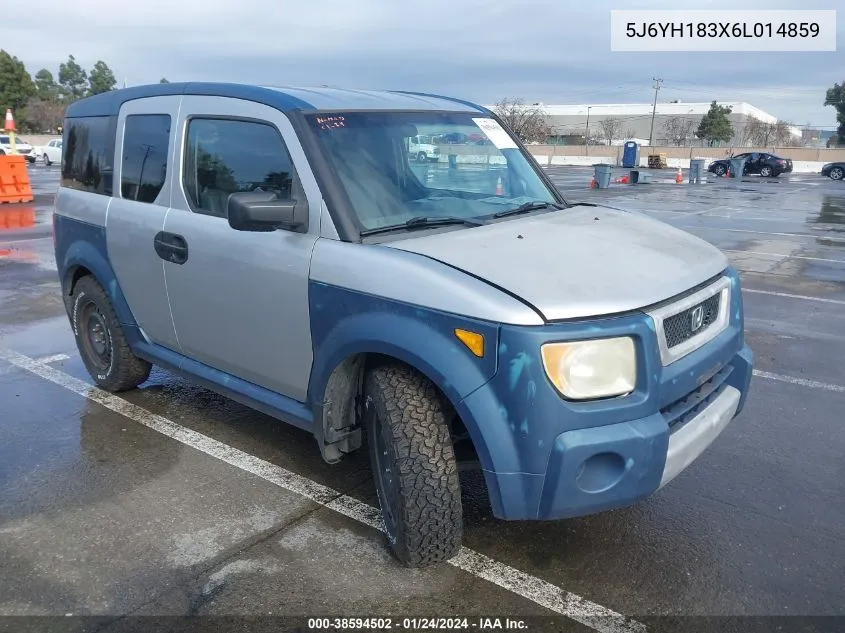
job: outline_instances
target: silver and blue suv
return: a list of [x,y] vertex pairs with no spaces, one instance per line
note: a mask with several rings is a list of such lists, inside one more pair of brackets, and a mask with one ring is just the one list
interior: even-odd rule
[[[154,363],[313,434],[323,458],[331,463],[364,446],[368,446],[386,534],[396,556],[409,567],[428,564],[454,556],[463,538],[459,469],[476,466],[484,475],[494,516],[510,520],[559,519],[629,505],[662,487],[697,458],[743,408],[752,373],[752,353],[744,342],[742,297],[737,273],[718,249],[684,232],[643,216],[594,205],[566,203],[518,139],[486,108],[459,100],[424,94],[329,89],[282,89],[230,84],[182,83],[136,87],[98,95],[70,104],[63,131],[62,179],[54,216],[55,248],[67,311],[81,356],[97,385],[111,392],[132,389],[146,381]],[[421,135],[439,138],[486,137],[485,144],[444,143],[436,163],[409,154],[410,140]]]

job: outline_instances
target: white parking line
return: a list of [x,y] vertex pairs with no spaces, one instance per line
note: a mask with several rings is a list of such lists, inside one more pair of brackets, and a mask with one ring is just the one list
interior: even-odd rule
[[753,375],[759,377],[768,379],[802,386],[812,388],[825,390],[842,393],[845,393],[845,386],[838,385],[800,378],[787,376],[758,370],[754,370]]
[[35,238],[16,239],[8,240],[0,240],[0,244],[19,244],[24,243],[44,241],[53,239],[51,235],[47,237]]
[[814,239],[818,236],[808,234],[804,234],[780,232],[773,232],[757,231],[741,229],[733,229],[729,228],[700,225],[688,225],[674,224],[678,228],[695,229],[714,230],[732,232],[748,233],[762,235],[770,235]]
[[761,294],[780,297],[819,302],[840,305],[845,305],[845,300],[841,300],[818,297],[816,297],[771,291],[745,288],[741,288],[743,293],[748,293]]
[[[0,346],[0,358],[16,366],[99,404],[155,431],[202,452],[357,521],[379,530],[383,530],[378,509],[330,488],[183,426],[36,360]],[[603,633],[629,633],[646,631],[645,625],[538,578],[490,558],[476,551],[463,547],[449,563],[466,572],[490,582],[552,611]]]
[[720,249],[725,252],[738,253],[745,253],[762,256],[789,259],[789,258],[828,262],[845,264],[845,260],[824,258],[806,256],[787,254],[781,254],[751,251],[732,249]]
[[[60,361],[67,360],[71,357],[66,354],[54,354],[56,355],[45,356],[34,359],[36,363],[47,364]],[[2,376],[7,373],[8,373],[14,369],[14,365],[11,367],[0,367],[0,376]]]

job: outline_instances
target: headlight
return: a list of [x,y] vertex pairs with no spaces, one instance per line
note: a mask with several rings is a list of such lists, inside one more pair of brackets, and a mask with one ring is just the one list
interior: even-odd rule
[[553,343],[545,344],[540,348],[545,370],[551,381],[564,397],[574,400],[583,400],[624,395],[633,391],[636,385],[636,354],[633,339],[628,337]]

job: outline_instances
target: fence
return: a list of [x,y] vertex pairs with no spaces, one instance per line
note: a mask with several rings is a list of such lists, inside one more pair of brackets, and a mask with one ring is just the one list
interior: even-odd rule
[[[675,147],[659,146],[655,147],[640,146],[640,157],[650,154],[664,153],[670,159],[681,159],[702,158],[711,159],[726,158],[733,154],[752,152],[766,152],[795,161],[824,162],[845,161],[845,148],[812,148],[778,147]],[[588,156],[607,157],[615,155],[621,163],[623,146],[600,146],[590,145],[587,149],[582,145],[529,145],[529,149],[533,154],[541,156]]]

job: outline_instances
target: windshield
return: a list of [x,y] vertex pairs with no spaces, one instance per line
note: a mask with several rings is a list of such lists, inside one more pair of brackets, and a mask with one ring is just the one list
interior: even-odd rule
[[418,217],[436,218],[445,217],[470,220],[495,214],[529,202],[557,203],[557,199],[518,148],[511,137],[495,120],[480,113],[417,112],[354,112],[310,115],[308,120],[350,201],[359,229],[366,230],[401,224]]

